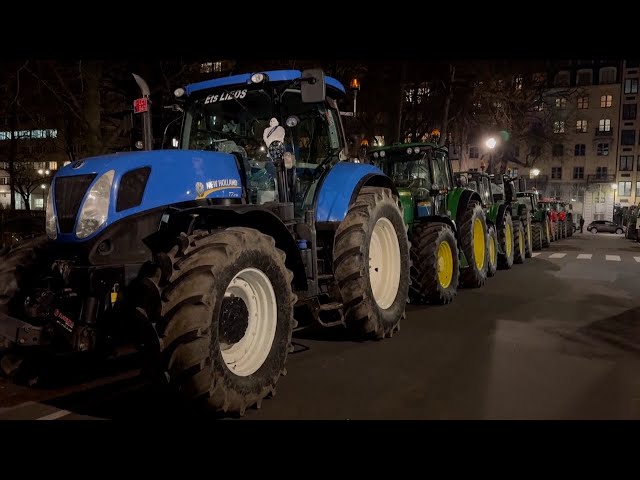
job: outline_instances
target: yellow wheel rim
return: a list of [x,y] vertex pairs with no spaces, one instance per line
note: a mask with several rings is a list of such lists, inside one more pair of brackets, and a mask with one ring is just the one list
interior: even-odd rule
[[520,235],[519,236],[519,252],[520,256],[524,256],[524,239],[522,234]]
[[479,218],[474,219],[473,232],[473,246],[475,263],[478,270],[482,270],[484,266],[486,246],[485,241],[485,232],[483,228],[482,223]]
[[513,243],[513,241],[512,228],[510,224],[506,224],[505,229],[505,252],[507,257],[510,257],[512,253]]
[[551,236],[551,234],[550,227],[548,222],[546,222],[546,228],[547,236],[547,240],[550,240]]
[[497,261],[496,256],[496,251],[495,238],[491,236],[489,248],[490,256],[490,261],[492,265],[495,265]]
[[453,275],[453,257],[451,248],[448,242],[444,241],[438,246],[437,255],[437,262],[438,280],[442,288],[448,288],[451,283]]
[[529,222],[527,225],[527,232],[528,244],[530,250],[532,246],[532,234],[531,225]]

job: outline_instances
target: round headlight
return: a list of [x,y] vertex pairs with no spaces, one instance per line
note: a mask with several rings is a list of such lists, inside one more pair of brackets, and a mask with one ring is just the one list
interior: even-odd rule
[[185,93],[185,92],[184,88],[177,88],[174,92],[175,97],[182,97]]
[[373,155],[374,158],[378,158],[379,156],[378,152],[374,152]]
[[251,76],[251,82],[254,83],[260,83],[264,81],[265,79],[265,75],[262,73],[256,73]]
[[416,147],[412,150],[414,150],[414,154],[415,152],[416,154],[420,152],[420,148],[418,147]]
[[299,122],[299,118],[297,116],[293,115],[291,116],[289,116],[286,120],[286,125],[291,128],[297,126]]
[[410,146],[409,149],[408,147],[406,151],[407,153],[408,154],[412,154],[413,152],[413,150]]
[[382,158],[386,156],[386,152],[385,151],[381,151],[380,153],[380,157]]

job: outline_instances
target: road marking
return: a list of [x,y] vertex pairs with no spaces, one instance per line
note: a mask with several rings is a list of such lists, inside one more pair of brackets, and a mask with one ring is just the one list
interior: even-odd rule
[[60,410],[50,414],[39,418],[36,420],[55,420],[65,416],[71,414],[72,412],[65,410]]
[[589,261],[592,257],[592,254],[578,254],[577,259],[589,259]]
[[549,258],[562,258],[566,256],[568,254],[564,253],[554,253],[550,255]]
[[616,255],[606,255],[606,260],[609,261],[621,261],[621,260],[620,256]]
[[636,256],[634,256],[635,261],[639,263],[640,263],[640,257]]
[[[532,252],[532,257],[536,257],[542,253],[540,252]],[[636,257],[639,258],[640,258],[640,257]]]

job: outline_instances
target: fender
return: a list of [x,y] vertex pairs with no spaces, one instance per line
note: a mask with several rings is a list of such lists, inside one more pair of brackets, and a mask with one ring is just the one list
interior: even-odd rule
[[238,205],[228,207],[206,206],[197,206],[173,211],[166,217],[165,222],[154,238],[146,238],[146,242],[152,249],[162,249],[162,243],[168,241],[171,246],[177,234],[191,229],[204,228],[216,229],[234,227],[246,227],[254,229],[272,237],[275,241],[275,245],[286,254],[285,265],[294,273],[294,286],[297,291],[305,291],[308,287],[305,267],[297,244],[291,233],[281,219],[267,207],[252,205]]
[[422,223],[445,223],[451,227],[456,238],[458,238],[457,228],[455,223],[452,219],[448,218],[450,217],[433,215],[431,216],[420,217],[419,222]]
[[391,181],[382,171],[373,165],[348,162],[339,162],[329,171],[319,187],[319,192],[316,198],[316,222],[320,223],[327,222],[341,222],[345,217],[351,204],[355,201],[358,193],[363,186],[384,186],[392,189],[396,195],[398,193]]
[[498,214],[496,218],[496,224],[498,225],[502,225],[505,215],[506,212],[512,214],[511,206],[507,204],[503,203],[499,205],[498,210]]
[[482,206],[481,196],[475,191],[468,189],[455,189],[448,194],[447,208],[455,218],[458,224],[461,222],[462,216],[466,210],[469,202],[476,200]]

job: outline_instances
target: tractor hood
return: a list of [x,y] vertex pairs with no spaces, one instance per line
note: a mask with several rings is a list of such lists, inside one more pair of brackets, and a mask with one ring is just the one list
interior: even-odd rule
[[[51,205],[55,214],[58,240],[69,241],[88,240],[108,226],[126,217],[164,206],[207,198],[232,198],[237,199],[242,197],[242,182],[235,156],[225,153],[189,150],[158,150],[152,151],[119,153],[87,158],[71,163],[58,171],[52,183],[53,201]],[[88,199],[94,201],[90,193],[92,189],[109,195],[108,208],[102,201],[102,213],[99,207],[90,211],[99,212],[94,215],[98,223],[104,219],[103,223],[89,235],[76,236],[80,213]]]

